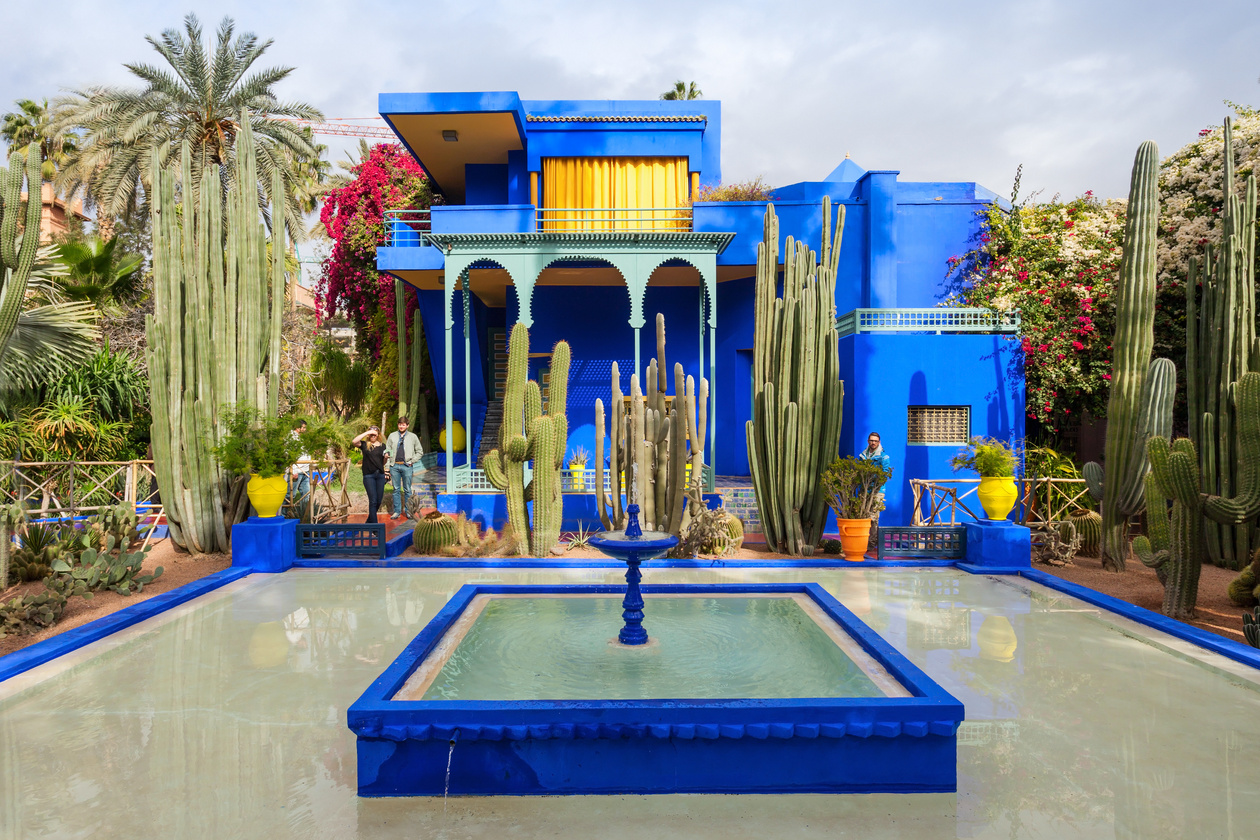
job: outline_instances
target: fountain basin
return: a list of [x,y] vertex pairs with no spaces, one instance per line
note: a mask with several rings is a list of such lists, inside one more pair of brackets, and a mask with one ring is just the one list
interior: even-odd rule
[[350,708],[347,721],[357,736],[359,793],[364,796],[444,795],[460,795],[594,794],[702,792],[935,792],[956,790],[956,733],[964,708],[816,583],[773,585],[645,585],[654,645],[628,649],[609,643],[618,629],[619,586],[464,586]]

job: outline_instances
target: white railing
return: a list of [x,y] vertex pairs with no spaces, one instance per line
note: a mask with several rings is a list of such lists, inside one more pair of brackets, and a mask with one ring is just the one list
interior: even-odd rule
[[[450,470],[451,492],[476,493],[496,493],[501,492],[490,483],[484,470],[461,465]],[[596,489],[596,470],[588,467],[580,470],[570,468],[561,470],[562,493],[594,493]],[[703,468],[704,488],[706,492],[713,492],[715,479],[712,469],[707,463]],[[603,491],[611,492],[611,473],[605,469],[603,477]],[[525,482],[531,481],[532,469],[527,465],[525,469]]]
[[692,210],[689,206],[668,208],[538,208],[536,229],[540,232],[591,232],[614,231],[649,232],[689,232],[692,228]]
[[939,307],[935,308],[918,308],[856,309],[839,317],[836,325],[840,336],[866,332],[934,332],[939,334],[947,332],[1018,333],[1021,324],[1020,313],[1016,310],[1002,312],[981,308]]

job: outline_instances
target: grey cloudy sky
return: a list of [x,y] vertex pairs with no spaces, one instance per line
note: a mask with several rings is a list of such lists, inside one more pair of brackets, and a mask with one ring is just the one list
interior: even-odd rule
[[[1029,2],[689,2],[682,0],[635,2],[365,2],[241,3],[97,2],[10,3],[0,33],[0,110],[19,98],[55,97],[60,89],[93,83],[128,83],[122,62],[159,59],[142,38],[179,25],[186,11],[195,11],[210,32],[226,13],[242,28],[276,40],[263,62],[298,67],[279,90],[284,97],[308,101],[330,117],[371,116],[381,91],[516,90],[525,98],[654,98],[677,79],[696,80],[706,96],[723,101],[723,168],[726,181],[763,175],[771,185],[823,178],[847,153],[867,169],[899,169],[903,180],[972,180],[1007,195],[1017,164],[1024,163],[1024,189],[1073,197],[1089,189],[1102,196],[1124,195],[1134,151],[1142,140],[1155,139],[1166,156],[1227,114],[1224,99],[1260,106],[1260,1],[1200,3],[1033,0]],[[336,159],[344,141],[326,137]]]

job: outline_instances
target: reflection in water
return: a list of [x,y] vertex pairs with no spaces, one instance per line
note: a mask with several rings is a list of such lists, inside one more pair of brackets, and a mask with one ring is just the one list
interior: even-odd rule
[[[1260,799],[1260,689],[1126,635],[1073,600],[944,570],[727,570],[652,569],[653,582],[818,581],[849,606],[966,705],[968,720],[959,734],[958,795],[596,797],[451,799],[445,816],[438,800],[358,800],[354,740],[345,723],[346,709],[462,583],[484,572],[410,570],[314,571],[251,578],[249,584],[0,702],[0,837],[488,837],[833,836],[891,837],[1251,837]],[[616,583],[617,569],[494,571],[502,583]]]

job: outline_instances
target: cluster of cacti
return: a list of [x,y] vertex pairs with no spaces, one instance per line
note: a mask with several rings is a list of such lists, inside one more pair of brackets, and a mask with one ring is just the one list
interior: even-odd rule
[[1244,638],[1249,645],[1256,648],[1260,648],[1260,608],[1258,608],[1250,613],[1244,613],[1243,618],[1243,626]]
[[27,582],[41,580],[52,574],[52,566],[65,552],[61,527],[53,524],[32,523],[24,526],[20,533],[20,544],[12,549],[9,574],[14,582]]
[[101,548],[107,537],[113,537],[115,544],[125,549],[138,539],[138,531],[139,519],[133,505],[120,504],[115,506],[104,508],[89,520],[87,527],[91,535],[90,539],[92,547]]
[[[1247,560],[1255,543],[1254,521],[1260,514],[1260,488],[1255,485],[1260,439],[1244,439],[1241,430],[1241,401],[1236,398],[1235,387],[1249,371],[1260,370],[1260,342],[1256,340],[1255,267],[1255,236],[1257,185],[1255,172],[1248,176],[1242,202],[1236,194],[1231,123],[1225,120],[1224,211],[1221,216],[1222,239],[1219,248],[1208,247],[1204,260],[1191,259],[1186,294],[1187,407],[1190,436],[1199,452],[1205,492],[1235,499],[1231,501],[1206,503],[1204,530],[1209,560],[1229,568],[1240,568]],[[1242,492],[1243,485],[1250,484],[1250,490]]]
[[1071,512],[1069,520],[1080,540],[1079,553],[1084,556],[1097,557],[1101,546],[1102,522],[1101,515],[1095,511],[1083,510]]
[[744,533],[741,521],[721,507],[707,509],[702,500],[697,503],[698,512],[689,515],[679,542],[667,555],[672,558],[693,558],[700,555],[725,556],[738,550],[742,543]]
[[0,602],[0,638],[14,634],[30,634],[54,624],[61,616],[70,597],[77,596],[90,598],[92,594],[81,585],[50,578],[45,591],[38,593],[28,593],[14,598],[7,602]]
[[1058,527],[1047,530],[1041,536],[1040,544],[1033,547],[1032,558],[1034,562],[1058,566],[1070,565],[1079,551],[1083,541],[1071,520],[1058,523]]
[[597,507],[605,530],[625,529],[628,517],[621,498],[624,492],[626,504],[638,503],[640,527],[680,535],[694,505],[703,506],[701,491],[708,410],[708,380],[701,377],[698,390],[693,376],[684,376],[683,365],[676,363],[673,372],[674,396],[667,400],[669,386],[665,353],[665,316],[657,314],[657,356],[651,360],[646,371],[647,395],[641,393],[637,373],[630,376],[630,404],[628,413],[622,410],[624,403],[618,364],[613,363],[611,374],[611,415],[609,422],[609,495],[604,492],[604,443],[605,413],[602,399],[595,400],[596,439],[595,472]]
[[11,555],[13,547],[13,535],[25,521],[25,513],[22,507],[17,504],[0,506],[0,590],[8,586]]
[[1251,561],[1229,585],[1227,591],[1228,596],[1235,605],[1246,608],[1255,606],[1260,603],[1260,549],[1256,549],[1252,556]]
[[777,297],[779,225],[772,204],[766,209],[762,243],[758,245],[753,372],[753,419],[746,424],[748,458],[763,529],[770,549],[796,556],[811,555],[820,540],[827,515],[827,495],[821,486],[821,473],[839,453],[843,400],[835,312],[836,276],[845,215],[843,206],[839,206],[833,239],[830,198],[824,196],[821,254],[817,255],[804,244],[787,237],[783,265],[783,298]]
[[1177,377],[1171,360],[1152,359],[1156,282],[1156,251],[1158,228],[1158,147],[1148,140],[1139,147],[1132,172],[1119,280],[1117,284],[1116,331],[1112,342],[1113,354],[1105,450],[1106,481],[1100,464],[1086,463],[1083,473],[1092,495],[1101,502],[1101,547],[1103,568],[1122,572],[1128,551],[1127,540],[1129,518],[1142,510],[1145,477],[1148,471],[1147,442],[1152,437],[1168,438],[1171,434],[1173,402]]
[[[152,435],[155,470],[173,542],[193,553],[227,551],[231,525],[247,515],[246,476],[231,483],[212,454],[218,438],[218,413],[225,407],[255,407],[274,417],[278,412],[281,323],[285,290],[285,240],[283,224],[275,223],[270,239],[260,214],[257,166],[249,118],[242,118],[236,144],[235,180],[224,198],[219,166],[206,167],[199,185],[192,180],[190,145],[183,143],[181,178],[165,171],[154,147],[152,202],[154,313],[146,318],[148,368],[151,381]],[[272,195],[275,202],[284,201],[283,166],[273,167]],[[282,208],[273,202],[272,219],[282,219]]]
[[128,596],[134,592],[138,593],[163,574],[164,568],[159,566],[152,574],[142,574],[142,566],[148,551],[128,552],[125,544],[117,543],[112,534],[106,534],[99,551],[95,548],[85,549],[72,563],[60,558],[51,565],[57,579],[80,585],[88,591],[98,591],[104,589]]
[[[541,392],[536,382],[528,379],[529,339],[528,328],[517,322],[510,335],[508,369],[504,392],[500,445],[485,458],[486,476],[490,483],[505,494],[509,526],[519,554],[544,557],[559,541],[563,513],[561,492],[562,460],[567,448],[567,389],[570,361],[570,346],[564,341],[556,343],[551,355],[547,413],[543,413]],[[531,460],[533,464],[533,476],[529,483],[525,483],[525,466]],[[527,504],[531,500],[533,506],[531,523]]]
[[434,511],[416,521],[413,531],[413,548],[419,555],[430,556],[437,554],[442,548],[456,543],[459,537],[455,518],[438,511]]
[[[1169,617],[1183,619],[1193,616],[1204,553],[1202,507],[1198,458],[1192,441],[1183,437],[1171,443],[1161,437],[1152,437],[1146,445],[1151,468],[1145,480],[1147,534],[1136,538],[1133,544],[1134,552],[1145,565],[1154,569],[1165,590],[1162,612]],[[1170,499],[1172,503],[1171,518],[1168,509]]]

